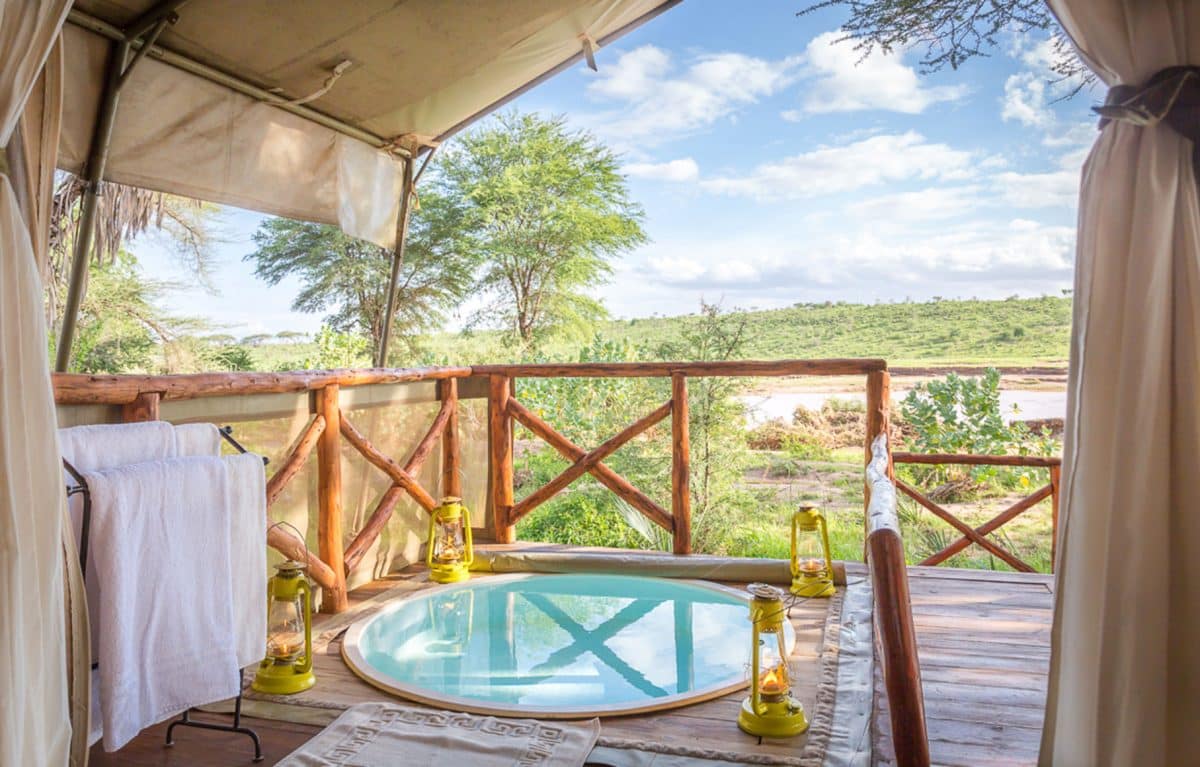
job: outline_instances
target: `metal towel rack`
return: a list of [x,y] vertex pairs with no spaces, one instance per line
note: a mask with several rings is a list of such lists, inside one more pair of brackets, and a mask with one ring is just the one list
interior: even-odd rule
[[[189,717],[194,709],[186,710],[168,726],[165,738],[165,746],[173,746],[173,732],[176,727],[181,726],[243,734],[251,738],[255,751],[253,761],[258,762],[264,760],[259,735],[252,729],[241,725],[242,700],[242,671],[238,668],[238,694],[235,701],[231,725],[194,721]],[[82,473],[63,457],[62,462],[65,469],[75,483],[66,485],[67,498],[81,494],[83,504],[79,542],[79,558],[82,575],[86,584],[92,505],[91,492]],[[221,437],[242,455],[248,452],[233,436],[233,426],[228,425],[217,428]],[[91,663],[92,671],[98,668],[98,660]],[[264,466],[269,465],[269,458],[262,457]]]

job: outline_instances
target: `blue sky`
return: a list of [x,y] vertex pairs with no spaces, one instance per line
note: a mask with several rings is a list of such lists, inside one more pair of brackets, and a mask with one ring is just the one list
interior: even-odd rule
[[[520,98],[515,109],[566,115],[572,125],[590,131],[621,153],[634,198],[644,205],[651,242],[620,260],[611,284],[598,291],[615,317],[694,312],[702,299],[732,308],[772,308],[825,300],[867,302],[930,298],[1057,294],[1071,285],[1076,195],[1080,167],[1094,137],[1093,92],[1055,103],[1064,86],[1051,84],[1046,40],[1036,36],[1012,37],[989,58],[973,60],[959,70],[918,76],[916,52],[861,58],[849,45],[836,43],[844,16],[836,9],[796,18],[802,0],[759,0],[753,3],[689,0],[597,53],[598,73],[578,65]],[[241,257],[254,249],[250,237],[263,216],[227,209],[222,218],[215,296],[198,289],[171,295],[171,311],[210,319],[236,334],[318,329],[322,318],[289,310],[300,285],[290,280],[272,288],[257,280]],[[151,277],[180,280],[187,276],[150,237],[132,248]]]

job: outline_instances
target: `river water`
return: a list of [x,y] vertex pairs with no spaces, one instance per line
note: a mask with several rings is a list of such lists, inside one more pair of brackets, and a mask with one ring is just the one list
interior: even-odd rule
[[[828,399],[853,400],[865,403],[865,392],[830,392],[808,391],[803,392],[779,392],[755,395],[745,395],[738,398],[747,406],[747,419],[752,427],[775,417],[790,423],[793,412],[799,404],[813,410],[819,410]],[[1054,418],[1064,418],[1066,409],[1066,391],[1043,391],[1007,390],[1000,393],[1002,412],[1006,421]],[[907,390],[896,390],[892,392],[893,402],[899,403],[907,394]],[[1013,405],[1018,408],[1014,414]]]

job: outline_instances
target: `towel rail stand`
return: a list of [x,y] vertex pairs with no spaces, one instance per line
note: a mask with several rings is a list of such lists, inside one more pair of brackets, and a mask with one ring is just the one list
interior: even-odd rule
[[[191,713],[197,709],[189,708],[168,726],[165,738],[165,746],[172,746],[174,728],[181,726],[241,734],[251,737],[255,749],[254,763],[264,759],[259,736],[253,729],[243,726],[241,721],[243,697],[242,692],[243,682],[242,671],[238,668],[238,694],[235,699],[231,725],[191,720]],[[79,556],[82,575],[86,583],[87,566],[92,508],[91,493],[85,477],[75,466],[63,458],[63,466],[75,484],[66,485],[67,498],[81,494],[83,503],[79,541]],[[240,453],[249,452],[232,435],[232,425],[217,428],[223,439]],[[91,663],[92,671],[98,668],[98,660]],[[263,457],[264,466],[269,464],[269,458]]]

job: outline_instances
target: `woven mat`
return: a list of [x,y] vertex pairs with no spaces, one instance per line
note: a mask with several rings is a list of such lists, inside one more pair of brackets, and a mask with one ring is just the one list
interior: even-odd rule
[[[603,764],[648,764],[647,760],[631,758],[637,754],[675,756],[668,763],[704,765],[706,760],[751,764],[809,767],[825,764],[827,754],[840,764],[857,764],[860,751],[870,743],[860,726],[869,720],[870,695],[866,695],[865,712],[857,695],[851,707],[843,706],[835,724],[839,680],[870,678],[871,655],[868,588],[859,577],[831,598],[798,602],[789,612],[798,639],[791,658],[795,695],[803,703],[811,725],[805,734],[789,739],[759,739],[739,731],[735,721],[746,692],[736,692],[714,700],[662,712],[602,719],[598,745],[604,748]],[[246,678],[244,712],[249,716],[327,726],[349,707],[366,702],[397,701],[392,697],[360,680],[341,660],[341,637],[350,624],[380,609],[390,600],[436,584],[412,579],[382,593],[321,626],[314,648],[317,685],[307,692],[286,696],[265,695],[249,689],[250,674]],[[843,608],[849,591],[851,604],[867,605],[865,617],[861,608],[843,627]],[[611,757],[621,750],[632,756],[624,763]],[[405,701],[405,705],[416,709],[435,710]]]
[[461,713],[440,712],[389,703],[361,703],[345,711],[319,735],[303,745],[279,763],[279,767],[391,767],[398,765],[470,764],[474,767],[581,767],[595,745],[600,727],[598,721],[545,723],[528,719],[500,719]]

